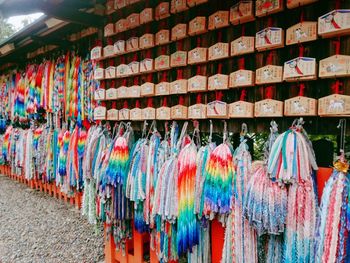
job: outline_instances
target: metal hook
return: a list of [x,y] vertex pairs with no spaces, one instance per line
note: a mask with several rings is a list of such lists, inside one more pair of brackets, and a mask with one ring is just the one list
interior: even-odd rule
[[242,123],[241,132],[241,136],[245,136],[246,135],[248,131],[247,124],[246,123]]

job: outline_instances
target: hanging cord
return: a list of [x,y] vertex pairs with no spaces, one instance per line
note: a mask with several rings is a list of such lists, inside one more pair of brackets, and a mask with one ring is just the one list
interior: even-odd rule
[[210,131],[208,141],[209,145],[212,141],[212,137],[213,129],[213,125],[212,120],[209,120],[210,124]]
[[201,145],[200,135],[199,122],[195,120],[194,122],[193,120],[194,132],[193,130],[192,141],[197,145],[198,149]]
[[227,125],[226,121],[222,121],[224,122],[223,137],[223,142],[224,144],[227,140],[228,136],[227,132],[228,134],[227,129]]

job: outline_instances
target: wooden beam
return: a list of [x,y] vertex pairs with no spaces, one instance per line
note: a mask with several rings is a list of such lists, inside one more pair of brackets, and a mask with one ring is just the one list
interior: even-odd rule
[[70,41],[62,39],[60,39],[52,37],[47,37],[31,36],[30,38],[34,41],[41,44],[48,45],[54,45],[59,46],[64,48],[68,48],[72,46],[72,44]]

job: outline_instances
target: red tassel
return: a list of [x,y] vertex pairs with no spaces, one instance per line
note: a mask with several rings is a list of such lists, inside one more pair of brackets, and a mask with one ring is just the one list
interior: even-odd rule
[[196,104],[201,104],[202,98],[201,100],[201,95],[202,94],[198,93],[196,99]]
[[183,70],[182,69],[178,69],[177,72],[177,77],[178,81],[179,79],[183,79]]
[[167,73],[165,70],[162,74],[162,80],[160,81],[165,82],[167,79]]
[[340,87],[343,86],[343,82],[342,84],[339,80],[336,80],[334,84],[332,86],[332,90],[334,94],[341,94],[344,92],[340,91]]
[[127,82],[126,78],[125,80],[124,78],[122,81],[122,86],[126,86]]
[[223,97],[223,92],[221,91],[217,91],[215,92],[216,98],[216,100],[221,101]]
[[200,47],[201,45],[201,38],[199,37],[197,37],[197,47]]
[[153,107],[153,98],[148,98],[147,103],[147,107]]
[[241,36],[245,36],[245,25],[243,24],[241,28]]
[[299,47],[299,57],[303,57],[304,55],[304,50],[305,50],[303,45],[300,44]]
[[162,106],[165,107],[167,107],[167,98],[165,97],[164,96]]
[[139,78],[137,77],[135,78],[134,79],[134,85],[138,85],[139,83]]
[[222,73],[222,68],[223,66],[221,62],[220,64],[219,62],[218,67],[217,73],[220,74]]
[[152,82],[152,74],[148,74],[150,75],[147,75],[147,82]]
[[247,92],[246,89],[242,89],[240,97],[240,101],[245,101],[246,99]]
[[271,65],[272,64],[273,54],[270,50],[270,52],[268,54],[266,62],[267,65]]
[[302,83],[300,83],[299,88],[299,96],[304,96],[305,85]]
[[184,98],[181,94],[181,96],[179,96],[179,105],[183,105],[184,103]]
[[238,62],[238,66],[240,70],[245,68],[245,58],[243,57],[239,59]]
[[200,75],[201,73],[201,66],[199,65],[197,65],[196,75]]
[[272,99],[273,97],[273,86],[268,86],[266,89],[266,98],[268,99]]
[[109,87],[114,88],[115,88],[115,81],[113,79],[111,82],[111,86]]
[[128,102],[129,101],[125,100],[123,106],[124,109],[127,109],[128,107]]
[[141,101],[137,100],[136,99],[135,108],[140,108],[140,102]]
[[333,41],[333,42],[335,46],[335,53],[337,56],[340,52],[340,39],[338,36],[337,40]]
[[114,100],[114,102],[112,102],[112,108],[115,109],[117,108],[117,104]]
[[110,38],[107,39],[107,44],[109,45],[113,45],[113,40]]

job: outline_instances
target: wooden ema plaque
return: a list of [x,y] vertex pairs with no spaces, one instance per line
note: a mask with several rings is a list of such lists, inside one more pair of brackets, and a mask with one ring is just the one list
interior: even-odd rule
[[137,121],[143,120],[142,119],[142,109],[138,108],[134,108],[130,110],[129,114],[130,120]]
[[324,38],[338,36],[346,34],[350,32],[350,9],[340,9],[338,10],[334,10],[318,18],[318,34]]
[[114,100],[118,99],[118,90],[114,88],[110,88],[106,90],[105,97],[106,100]]
[[177,105],[172,107],[171,108],[171,119],[177,120],[188,119],[188,107],[181,105]]
[[224,90],[228,89],[229,81],[229,77],[228,75],[220,74],[216,74],[214,75],[209,77],[208,80],[208,90]]
[[231,7],[230,10],[230,22],[234,25],[236,25],[249,22],[255,20],[254,13],[253,5],[253,1],[249,0],[243,0],[245,1],[240,1],[236,4]]
[[343,77],[345,77],[350,76],[350,56],[342,55],[336,55],[320,60],[319,67],[319,77],[322,78]]
[[119,116],[118,116],[120,121],[127,120],[131,119],[130,118],[130,110],[126,108],[122,108],[124,109],[119,110]]
[[116,67],[112,66],[109,66],[109,67],[105,69],[105,78],[107,79],[111,79],[116,78]]
[[171,109],[168,107],[162,106],[164,107],[157,108],[156,111],[156,119],[159,120],[170,120],[171,118]]
[[94,78],[95,80],[99,80],[104,79],[104,70],[103,68],[99,68],[95,70],[94,73]]
[[292,27],[288,28],[286,32],[286,45],[291,45],[306,42],[313,41],[317,39],[317,22],[303,22],[292,26]]
[[131,5],[139,2],[142,0],[129,0],[127,1],[128,5]]
[[260,17],[265,16],[282,11],[283,9],[283,1],[281,0],[257,0],[256,3],[255,8],[256,6],[255,13],[257,17]]
[[237,56],[250,53],[254,53],[255,49],[254,43],[256,38],[247,36],[242,36],[231,42],[231,56]]
[[165,70],[170,68],[170,57],[167,55],[160,55],[162,56],[158,56],[155,60],[155,70],[159,71],[160,70]]
[[204,33],[207,31],[206,26],[206,17],[202,16],[199,16],[193,19],[189,22],[189,29],[188,34],[192,36],[192,35],[196,35]]
[[116,109],[111,109],[107,111],[107,120],[114,121],[118,121],[119,119],[119,111]]
[[155,93],[155,84],[150,82],[147,82],[141,85],[141,95],[142,97],[153,96]]
[[281,28],[273,27],[268,27],[256,33],[255,42],[256,48],[258,51],[275,49],[278,48],[283,47],[283,31]]
[[188,118],[191,119],[195,119],[193,120],[200,119],[206,119],[207,117],[206,110],[206,106],[207,105],[199,103],[201,104],[195,104],[189,107],[188,108]]
[[123,8],[127,6],[127,0],[115,0],[114,4],[114,8],[117,9],[115,10]]
[[252,103],[244,101],[239,101],[229,104],[229,117],[232,118],[253,118],[254,116],[254,103]]
[[255,103],[254,111],[255,117],[282,117],[283,115],[283,102],[281,101],[269,99],[264,99],[266,100],[263,100],[256,102]]
[[94,120],[105,120],[106,118],[106,108],[102,106],[97,106],[94,110]]
[[152,34],[145,34],[141,36],[139,40],[139,48],[141,49],[145,49],[149,48],[154,47],[154,35]]
[[187,4],[190,8],[191,7],[202,4],[208,2],[208,0],[187,0]]
[[319,1],[317,0],[287,0],[287,8],[291,9],[299,7],[305,5],[313,3]]
[[105,98],[105,89],[100,88],[96,90],[95,89],[94,95],[94,99],[97,100],[104,100]]
[[131,75],[138,74],[140,69],[140,65],[138,64],[141,64],[137,61],[132,61],[132,62],[128,64],[128,66],[130,69],[130,73]]
[[114,1],[112,0],[110,0],[106,2],[106,9],[105,13],[108,15],[112,14],[115,10],[114,7]]
[[138,51],[139,49],[139,38],[137,37],[131,37],[133,38],[129,38],[126,42],[126,51],[129,52]]
[[142,109],[142,119],[145,120],[155,120],[156,118],[156,109],[152,107],[149,107]]
[[171,59],[170,57],[171,62],[170,66],[173,67],[179,67],[186,66],[187,64],[187,51],[176,51],[175,53],[171,54]]
[[284,101],[284,115],[287,116],[316,116],[317,114],[317,101],[316,99],[300,96],[298,96]]
[[126,52],[126,41],[124,40],[117,40],[119,41],[115,42],[114,46],[115,52],[115,54],[122,54]]
[[232,72],[230,75],[230,77],[229,86],[235,88],[243,87],[254,86],[254,72],[249,70],[237,70],[239,71]]
[[106,37],[110,36],[114,34],[114,24],[112,23],[107,24],[104,28],[104,37]]
[[134,85],[130,87],[129,86],[127,93],[128,91],[128,97],[131,98],[140,98],[141,94],[141,89],[139,85]]
[[158,96],[162,96],[169,95],[170,93],[170,83],[168,82],[163,82],[156,84],[155,89],[155,95]]
[[209,16],[208,28],[209,30],[213,30],[225,27],[229,25],[229,11],[218,11],[213,14]]
[[318,115],[323,116],[344,116],[349,117],[350,115],[350,96],[347,95],[333,94],[319,99],[318,102],[319,105],[318,110]]
[[166,44],[170,42],[170,31],[165,29],[164,30],[160,30],[160,31],[156,33],[155,42],[156,45],[161,45]]
[[171,0],[171,5],[170,12],[174,14],[175,13],[183,12],[184,11],[188,9],[186,2],[186,0]]
[[160,20],[166,18],[170,16],[169,9],[169,2],[163,2],[159,4],[158,4],[156,8],[155,9],[155,20]]
[[127,18],[127,27],[128,29],[132,29],[138,27],[140,24],[140,14],[136,13],[134,13],[130,15]]
[[203,92],[207,91],[207,77],[205,76],[197,75],[193,77],[192,76],[189,80],[188,78],[188,86],[187,88],[188,92]]
[[103,48],[103,56],[106,57],[110,57],[115,55],[115,50],[113,45],[107,45],[107,46]]
[[267,65],[256,70],[256,71],[255,75],[256,79],[255,83],[259,85],[264,84],[278,83],[282,82],[283,66]]
[[91,58],[91,60],[97,60],[101,58],[102,58],[102,47],[98,46],[96,47],[95,47],[91,50],[90,54]]
[[188,52],[188,64],[194,64],[205,63],[207,60],[207,50],[209,49],[202,47],[198,47],[193,49]]
[[178,24],[172,28],[171,33],[171,40],[174,41],[179,40],[185,38],[186,38],[187,34],[187,24],[181,23],[183,24]]
[[140,73],[150,72],[154,70],[154,63],[153,59],[149,58],[147,58],[143,60],[140,63]]
[[284,63],[283,78],[283,79],[287,81],[304,80],[311,80],[316,78],[316,62],[315,58],[303,57],[300,57],[293,59]]
[[123,32],[127,30],[127,20],[125,19],[121,19],[117,21],[115,25],[115,30],[116,32],[114,33],[118,33]]
[[169,90],[170,94],[186,94],[187,92],[187,79],[180,79],[175,81],[174,81],[170,83],[170,88]]
[[209,61],[217,60],[221,59],[226,58],[229,56],[229,45],[230,44],[226,43],[219,42],[209,47],[208,52],[208,57]]
[[117,91],[118,93],[117,94],[118,98],[127,98],[129,96],[128,93],[128,87],[124,86],[122,86],[118,88]]
[[207,117],[210,118],[228,118],[228,108],[226,103],[218,100],[214,101],[213,101],[207,104]]
[[145,8],[142,12],[141,10],[140,17],[140,24],[145,24],[153,21],[153,9],[151,8]]

